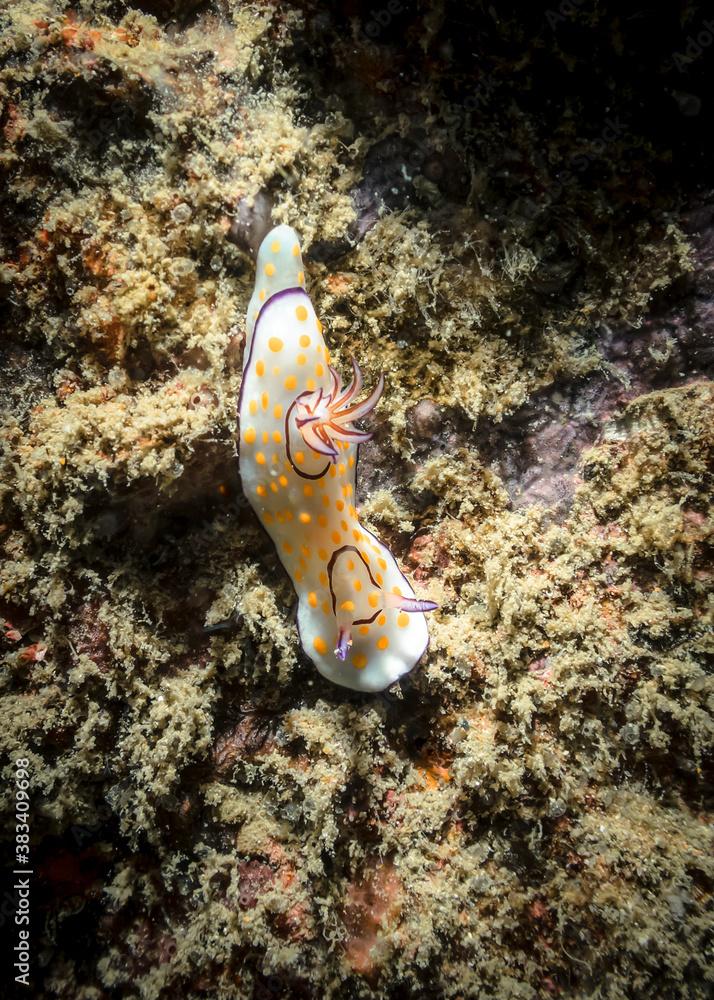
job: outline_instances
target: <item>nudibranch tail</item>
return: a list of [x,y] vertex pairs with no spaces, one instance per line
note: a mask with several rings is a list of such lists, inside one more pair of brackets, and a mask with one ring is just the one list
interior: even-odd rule
[[353,425],[375,408],[385,388],[382,374],[372,391],[358,402],[365,381],[358,363],[352,359],[352,379],[346,388],[331,362],[320,324],[306,291],[304,269],[297,234],[284,224],[270,231],[258,250],[255,288],[249,305],[240,402],[240,463],[244,492],[271,537],[298,594],[298,627],[303,647],[322,674],[337,683],[361,691],[381,691],[412,669],[426,648],[428,634],[424,612],[435,610],[435,603],[417,598],[390,551],[358,520],[354,492],[358,445],[372,435]]

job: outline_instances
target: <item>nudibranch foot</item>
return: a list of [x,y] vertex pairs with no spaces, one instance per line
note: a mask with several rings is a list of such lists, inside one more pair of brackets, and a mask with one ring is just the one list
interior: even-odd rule
[[256,283],[249,306],[240,401],[240,465],[244,491],[266,531],[270,534],[299,597],[297,622],[302,645],[322,676],[357,691],[378,692],[386,689],[415,666],[429,643],[425,612],[436,609],[434,602],[417,598],[390,551],[359,521],[354,494],[358,445],[372,436],[353,425],[375,408],[384,390],[384,376],[362,402],[356,402],[365,383],[358,363],[352,360],[352,380],[346,388],[330,361],[320,322],[305,289],[304,271],[297,234],[284,224],[269,232],[258,250]]

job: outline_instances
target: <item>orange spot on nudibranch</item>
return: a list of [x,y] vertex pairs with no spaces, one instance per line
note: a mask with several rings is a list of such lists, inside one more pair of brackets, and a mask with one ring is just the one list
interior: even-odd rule
[[308,311],[304,305],[298,305],[295,310],[295,314],[297,319],[302,322],[308,319]]
[[383,650],[387,648],[389,644],[389,640],[388,640],[387,636],[381,636],[377,641],[376,645],[378,649]]
[[275,265],[271,262],[265,265],[264,271],[267,277],[272,277],[275,273]]
[[251,444],[255,441],[256,437],[256,432],[253,426],[246,428],[244,435],[244,439],[247,443]]
[[300,522],[304,524],[308,524],[311,522],[312,518],[310,514],[306,512],[300,512],[299,517]]
[[266,462],[265,454],[261,452],[257,452],[255,458],[256,462],[260,465],[264,465]]
[[367,657],[363,654],[355,654],[352,659],[352,663],[356,669],[362,669],[366,666],[367,662]]
[[280,250],[280,245],[279,241],[276,240],[271,243],[271,251],[274,253],[278,253]]
[[274,336],[269,338],[268,343],[270,350],[276,353],[280,352],[284,346],[283,341],[279,338]]
[[397,618],[397,625],[401,628],[406,627],[409,623],[409,615],[402,611]]
[[263,376],[265,371],[265,365],[262,359],[256,362],[256,372],[258,376]]
[[313,645],[315,649],[319,654],[324,655],[327,650],[327,645],[324,639],[320,636],[316,636],[313,640]]
[[309,346],[311,342],[309,336],[305,334],[302,334],[299,339],[299,343],[301,347],[305,348]]
[[310,592],[308,595],[308,602],[311,607],[316,607],[318,603],[317,596],[315,592]]
[[285,388],[289,390],[295,389],[297,382],[295,375],[290,375],[286,377],[284,384]]

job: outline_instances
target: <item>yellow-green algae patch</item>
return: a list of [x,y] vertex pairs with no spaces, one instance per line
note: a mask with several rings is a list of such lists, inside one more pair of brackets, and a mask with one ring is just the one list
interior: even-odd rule
[[[35,406],[29,415],[25,432],[17,425],[7,425],[4,432],[16,458],[4,487],[24,516],[36,518],[43,535],[56,541],[70,542],[77,537],[77,520],[83,518],[94,497],[109,505],[112,496],[139,480],[151,480],[153,490],[169,495],[189,464],[220,436],[220,430],[231,418],[226,414],[233,400],[207,383],[205,374],[190,369],[154,388],[127,391],[120,378],[117,385],[110,382],[84,391],[75,390],[62,403],[50,398]],[[79,537],[87,524],[80,524]]]
[[[14,4],[2,17],[3,228],[0,279],[9,316],[10,388],[3,424],[0,595],[5,626],[0,727],[6,751],[30,758],[35,859],[45,881],[43,996],[252,996],[534,998],[553,995],[705,997],[713,974],[706,948],[711,929],[712,845],[703,783],[711,747],[711,499],[712,391],[703,380],[641,395],[605,418],[596,445],[582,456],[574,502],[560,522],[539,506],[513,510],[505,484],[479,451],[476,420],[499,422],[545,387],[609,369],[598,340],[600,324],[636,327],[655,296],[687,275],[693,259],[679,224],[655,207],[647,221],[613,220],[606,191],[594,188],[549,211],[552,189],[541,189],[547,225],[539,227],[491,185],[489,161],[502,139],[484,115],[482,157],[469,163],[467,194],[445,208],[436,183],[421,175],[422,201],[376,213],[361,240],[354,192],[376,143],[408,135],[409,120],[381,107],[370,122],[331,93],[315,113],[312,70],[301,64],[314,12],[282,4],[191,9],[172,26],[161,2],[119,15],[113,5],[38,2]],[[310,288],[342,371],[353,353],[369,374],[386,369],[388,388],[374,427],[388,429],[364,455],[364,475],[378,487],[361,500],[366,519],[442,608],[432,618],[430,650],[408,686],[384,699],[348,699],[317,677],[298,646],[292,593],[273,550],[240,495],[234,445],[242,321],[253,278],[250,255],[226,239],[239,204],[250,207],[262,192],[273,200],[273,220],[296,226],[308,251]],[[418,100],[430,109],[432,145],[468,157],[459,107],[426,82]],[[457,433],[417,446],[407,414],[427,394],[460,425]],[[388,92],[353,19],[334,47],[356,77]],[[511,139],[529,153],[535,141],[522,121]],[[563,210],[569,221],[565,246],[553,238]],[[586,261],[572,284],[574,246]],[[423,36],[439,27],[436,6]]]

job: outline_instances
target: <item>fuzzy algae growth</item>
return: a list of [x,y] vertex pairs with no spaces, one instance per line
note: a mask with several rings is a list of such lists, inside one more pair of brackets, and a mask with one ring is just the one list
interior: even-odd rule
[[[377,998],[708,997],[712,978],[711,714],[711,501],[712,389],[705,372],[712,205],[699,205],[696,226],[659,133],[630,131],[598,153],[599,112],[635,84],[615,59],[589,81],[603,101],[594,109],[577,92],[577,56],[545,23],[513,24],[477,7],[477,37],[450,4],[406,10],[375,38],[368,18],[299,5],[109,4],[26,1],[2,11],[0,293],[7,318],[2,350],[2,676],[3,806],[11,816],[11,759],[30,759],[33,851],[37,880],[35,995],[46,997]],[[254,276],[249,246],[232,234],[242,212],[254,231],[271,218],[300,228],[314,301],[342,375],[354,354],[371,385],[385,369],[388,387],[356,478],[362,514],[441,610],[432,617],[430,652],[402,689],[381,698],[341,692],[316,674],[297,642],[294,593],[242,493],[234,456],[242,323]],[[518,446],[523,423],[541,428],[540,475],[561,473],[553,426],[583,426],[563,505],[515,503],[511,484],[532,474]],[[563,62],[571,80],[554,122],[531,96]],[[607,52],[631,44],[609,14],[592,13],[590,28]],[[560,164],[584,156],[590,171],[563,181]],[[397,34],[409,48],[414,85],[406,90]],[[664,342],[647,346],[652,323],[665,329]],[[473,47],[485,77],[469,78]]]

